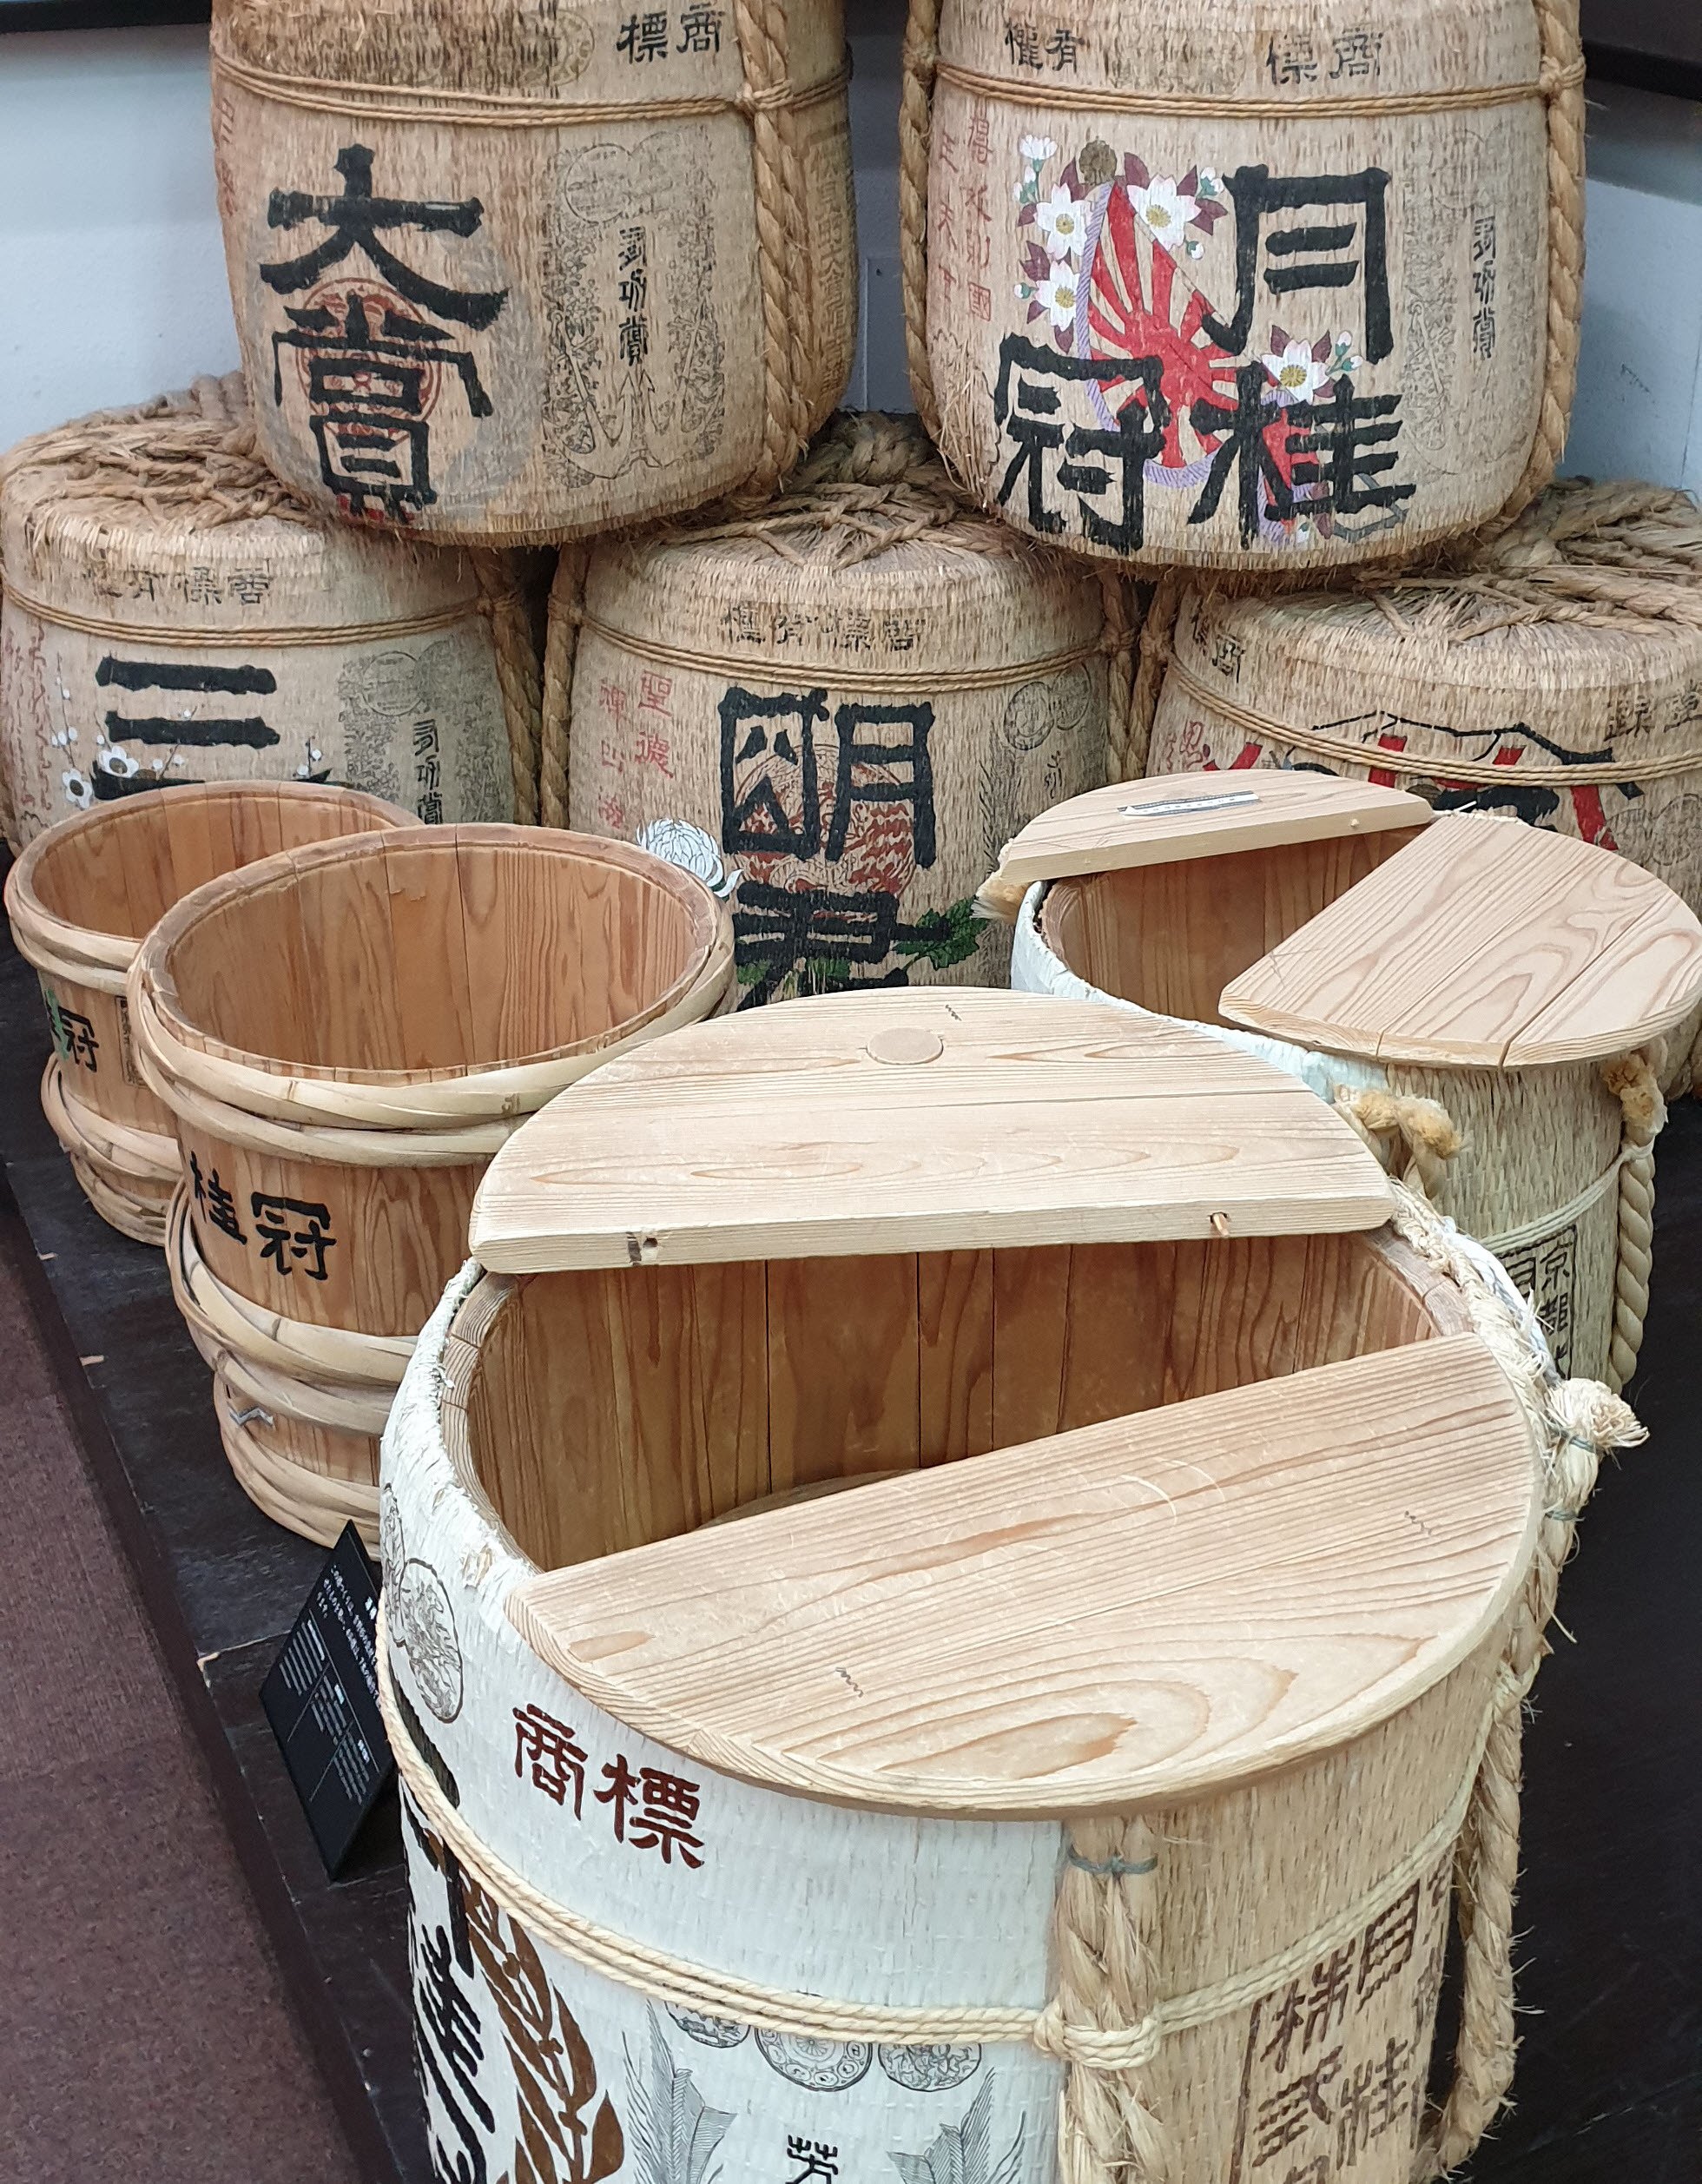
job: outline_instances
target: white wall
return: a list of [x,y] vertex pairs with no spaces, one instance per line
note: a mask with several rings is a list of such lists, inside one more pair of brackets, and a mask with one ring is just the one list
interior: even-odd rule
[[[205,31],[188,29],[0,36],[0,445],[95,406],[140,399],[237,360],[213,201]],[[1641,475],[1702,489],[1702,106],[1593,85],[1584,350],[1567,467],[1601,475]],[[900,0],[852,0],[853,127],[863,253],[864,338],[847,399],[861,406],[908,407],[898,283],[896,180]]]

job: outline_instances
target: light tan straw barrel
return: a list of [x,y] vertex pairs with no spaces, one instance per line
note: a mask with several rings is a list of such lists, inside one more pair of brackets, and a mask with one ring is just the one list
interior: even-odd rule
[[984,868],[1014,829],[1053,800],[1102,781],[1127,718],[1131,633],[1122,591],[985,518],[957,494],[914,419],[845,415],[821,439],[792,488],[766,511],[602,544],[589,559],[564,553],[548,665],[544,800],[548,814],[564,775],[572,824],[636,840],[679,859],[732,894],[741,991],[746,1004],[857,984],[1001,981],[1006,935],[973,913]]
[[[641,2174],[658,2114],[729,2180],[772,2175],[774,2147],[833,2148],[842,2174],[947,2184],[1262,2184],[1266,2175],[1410,2184],[1459,2162],[1501,2106],[1515,2059],[1512,1950],[1521,1708],[1599,1450],[1639,1430],[1600,1386],[1561,1382],[1494,1260],[1384,1176],[1347,1126],[1296,1083],[1198,1033],[1092,1004],[964,989],[823,997],[696,1026],[572,1088],[506,1145],[481,1186],[468,1264],[423,1331],[384,1436],[380,1692],[405,1793],[417,2031],[433,2161],[524,2174],[539,2083],[564,2084],[593,2159],[554,2175]],[[1452,2070],[1429,2069],[1443,1980],[1458,2035]]]
[[97,414],[21,443],[0,459],[0,537],[5,589],[0,629],[0,765],[11,801],[10,839],[25,841],[54,819],[165,782],[238,780],[342,782],[408,806],[426,821],[533,819],[539,669],[515,558],[494,552],[440,552],[329,524],[276,480],[260,458],[240,374],[135,409]]
[[449,539],[501,544],[564,538],[698,504],[738,486],[770,490],[832,407],[851,367],[857,285],[841,0],[733,0],[651,10],[610,4],[539,8],[528,0],[409,0],[385,7],[331,0],[220,0],[214,23],[214,130],[228,267],[261,442],[277,472],[323,508]]
[[353,1513],[372,1533],[377,1435],[414,1335],[465,1250],[467,1213],[483,1167],[521,1118],[601,1062],[716,1006],[732,973],[726,914],[699,881],[637,849],[551,830],[452,827],[312,848],[266,861],[200,889],[156,926],[131,970],[129,992],[138,1069],[172,1115],[187,1173],[168,1255],[179,1303],[219,1375],[219,1422],[233,1465],[263,1508],[316,1538]]
[[4,900],[16,945],[37,972],[56,1048],[42,1080],[43,1107],[94,1206],[113,1224],[144,1242],[163,1241],[165,1211],[180,1172],[171,1114],[138,1074],[124,993],[126,975],[144,937],[168,909],[193,890],[246,864],[307,843],[413,824],[411,814],[354,790],[319,785],[228,782],[186,786],[123,799],[59,821],[32,841],[6,876]]
[[1299,574],[1332,565],[1402,557],[1524,505],[1551,475],[1564,438],[1574,373],[1582,261],[1583,70],[1574,0],[1414,0],[1214,10],[1199,0],[1087,0],[1065,16],[976,0],[911,0],[901,125],[900,188],[907,326],[915,400],[952,465],[988,508],[1079,551],[1137,563]]

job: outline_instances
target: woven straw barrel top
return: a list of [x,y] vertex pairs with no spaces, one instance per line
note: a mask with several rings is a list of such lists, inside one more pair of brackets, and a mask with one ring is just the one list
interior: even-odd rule
[[1424,794],[1438,808],[1501,811],[1620,852],[1661,877],[1694,908],[1702,908],[1702,518],[1686,497],[1655,488],[1557,485],[1502,544],[1479,555],[1456,577],[1401,582],[1373,592],[1252,599],[1194,591],[1182,602],[1151,745],[1148,771],[1163,774],[1276,762],[1364,775]]
[[902,153],[908,333],[918,401],[951,461],[989,507],[1077,551],[1138,564],[1281,571],[1402,557],[1524,502],[1551,474],[1570,400],[1581,259],[1581,65],[1566,0],[1407,0],[1368,10],[1350,0],[1214,12],[1194,0],[1086,0],[1067,17],[1021,19],[992,0],[913,0]]
[[160,782],[331,780],[368,790],[432,819],[506,820],[515,814],[505,695],[492,623],[517,617],[513,571],[497,558],[440,551],[325,523],[272,476],[258,459],[241,379],[234,374],[137,409],[86,419],[23,443],[0,463],[0,552],[3,553],[4,604],[0,637],[0,742],[20,840],[70,813]]
[[449,538],[503,542],[559,538],[694,505],[751,478],[770,485],[832,407],[852,362],[856,287],[841,7],[760,0],[652,11],[597,4],[544,11],[512,0],[432,0],[379,9],[326,0],[221,0],[214,23],[214,141],[227,256],[245,364],[267,460],[319,505]]
[[1096,581],[966,507],[912,424],[850,417],[821,444],[796,487],[765,514],[604,545],[590,560],[573,677],[570,809],[573,826],[635,838],[731,887],[742,993],[747,1004],[861,982],[1002,981],[1004,934],[973,915],[975,887],[1006,839],[1039,810],[1105,777],[1109,709],[1105,606]]

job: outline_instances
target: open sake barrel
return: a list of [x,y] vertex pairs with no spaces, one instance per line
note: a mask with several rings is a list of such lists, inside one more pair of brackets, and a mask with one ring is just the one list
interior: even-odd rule
[[1019,900],[1012,980],[1026,991],[1110,995],[1125,1004],[1218,1027],[1348,1105],[1443,1211],[1501,1257],[1520,1291],[1533,1298],[1560,1367],[1622,1385],[1634,1365],[1647,1305],[1654,1140],[1666,1115],[1657,1080],[1666,1037],[1702,1003],[1702,924],[1660,881],[1608,851],[1507,819],[1457,813],[1428,824],[1422,800],[1375,784],[1261,768],[1170,777],[1097,794],[1047,815],[1010,845],[989,890],[1006,911]]
[[219,0],[213,32],[214,152],[231,295],[262,450],[277,473],[321,508],[445,539],[515,543],[578,536],[708,501],[738,485],[769,491],[836,401],[853,363],[858,294],[841,0],[775,0],[624,13],[505,0],[412,0],[370,12],[333,0]]
[[109,1223],[142,1241],[157,1244],[164,1240],[166,1209],[181,1172],[172,1116],[137,1072],[125,998],[126,974],[145,936],[168,909],[204,882],[289,848],[413,824],[410,814],[356,791],[329,786],[260,783],[194,784],[122,801],[61,821],[32,841],[9,872],[3,897],[16,945],[39,975],[55,1049],[43,1078],[43,1107],[90,1202]]
[[[566,778],[573,825],[637,839],[730,891],[741,998],[745,1006],[858,983],[1003,983],[1009,936],[974,912],[975,890],[1003,841],[1049,803],[1103,782],[1126,710],[1131,634],[1125,617],[1111,627],[1092,577],[966,507],[914,420],[868,415],[838,419],[792,488],[762,512],[606,542],[590,558],[573,666]],[[550,817],[550,752],[545,749],[544,812]]]
[[201,889],[156,926],[132,969],[129,994],[143,1079],[172,1112],[187,1173],[168,1257],[180,1307],[217,1375],[220,1426],[232,1465],[257,1502],[292,1527],[328,1542],[351,1516],[375,1539],[377,1437],[412,1340],[464,1255],[473,1192],[485,1164],[522,1117],[602,1061],[714,1007],[731,977],[725,913],[698,880],[639,850],[551,830],[447,827],[312,848],[266,861]]
[[916,402],[952,468],[991,511],[1077,551],[1144,565],[1294,571],[1408,555],[1528,500],[1551,475],[1562,443],[1575,363],[1582,255],[1583,67],[1571,0],[1395,0],[1355,15],[1281,7],[1244,36],[1224,36],[1201,0],[1085,0],[1067,18],[1018,20],[978,0],[911,0],[900,144],[907,328]]
[[534,818],[539,668],[514,558],[497,553],[442,552],[330,522],[284,486],[259,458],[242,380],[234,373],[135,409],[101,413],[35,437],[0,457],[0,765],[11,801],[15,845],[72,811],[113,804],[153,787],[205,782],[343,782],[406,806],[426,821]]
[[[1349,1126],[1291,1079],[1198,1033],[1106,1006],[970,989],[821,997],[694,1026],[575,1085],[514,1135],[480,1186],[467,1267],[420,1338],[384,1440],[385,1704],[408,1799],[418,2035],[436,2158],[508,2168],[550,2055],[575,2055],[571,2103],[610,2174],[663,2101],[740,2177],[782,2142],[835,2146],[847,2169],[1042,2183],[1130,2174],[1129,2158],[1082,2167],[1084,2116],[1107,2108],[1111,2154],[1151,2115],[1172,2147],[1172,2184],[1244,2176],[1286,2128],[1296,2160],[1329,2153],[1349,2087],[1359,2087],[1356,2184],[1406,2184],[1419,2131],[1456,1840],[1479,1796],[1511,1794],[1519,1701],[1540,1617],[1527,1593],[1547,1480],[1549,1367],[1493,1262],[1390,1181]],[[1461,1876],[1481,1914],[1468,1953],[1476,2006],[1507,1970],[1470,1830]],[[451,1986],[481,2059],[457,2088],[432,2041]],[[715,1515],[826,1482],[846,1488],[699,1531]],[[1107,1988],[1099,1962],[1114,1929],[1136,1940]],[[1306,2029],[1313,1965],[1336,1983]]]
[[[1476,548],[1448,573],[1367,591],[1238,598],[1191,590],[1178,598],[1146,768],[1162,775],[1276,762],[1416,789],[1441,810],[1501,811],[1622,854],[1649,869],[1702,914],[1702,515],[1689,495],[1634,484],[1558,480],[1509,531]],[[1671,1039],[1665,1084],[1688,1084],[1697,1025]]]

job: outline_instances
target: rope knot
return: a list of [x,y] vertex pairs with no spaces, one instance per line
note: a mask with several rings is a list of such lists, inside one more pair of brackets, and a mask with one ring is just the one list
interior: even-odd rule
[[1158,2055],[1163,2044],[1163,2033],[1157,2019],[1151,2015],[1129,2026],[1102,2028],[1069,2021],[1058,1997],[1054,1996],[1039,2014],[1032,2036],[1034,2046],[1050,2059],[1079,2068],[1111,2074],[1145,2067]]
[[1614,1059],[1603,1066],[1601,1076],[1607,1092],[1621,1102],[1627,1132],[1644,1145],[1651,1141],[1665,1125],[1667,1110],[1647,1053],[1639,1051]]

